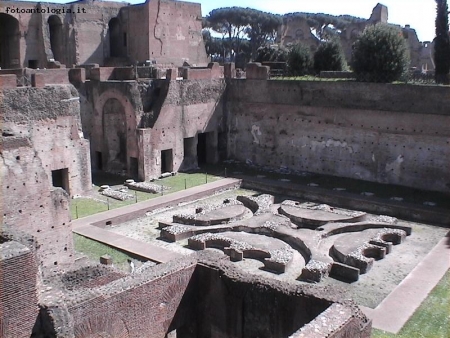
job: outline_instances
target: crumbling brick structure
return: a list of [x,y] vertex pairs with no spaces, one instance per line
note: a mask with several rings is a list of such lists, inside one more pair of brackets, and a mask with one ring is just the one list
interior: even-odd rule
[[35,258],[36,250],[36,240],[30,236],[10,229],[6,230],[3,228],[0,233],[0,337],[29,337],[34,325],[39,312],[37,295],[39,278],[38,273],[38,265]]
[[[58,281],[47,281],[48,285],[60,286],[46,293],[34,331],[35,336],[70,337],[84,338],[100,335],[115,337],[168,337],[172,334],[179,338],[210,337],[302,337],[303,333],[313,338],[335,336],[370,337],[371,323],[352,302],[340,302],[332,290],[320,295],[308,287],[296,287],[277,281],[267,281],[236,270],[231,263],[220,255],[200,254],[152,267],[147,267],[139,272],[90,289],[82,288],[82,278],[79,285],[73,285],[70,292],[61,287]],[[329,315],[330,325],[316,330],[315,318],[325,310]],[[61,293],[65,295],[65,302],[60,301]]]
[[207,59],[201,32],[201,24],[202,20],[200,4],[169,0],[154,0],[136,5],[128,5],[123,3],[104,1],[83,0],[67,4],[56,4],[28,2],[3,1],[0,5],[0,20],[2,27],[0,41],[2,46],[0,68],[56,68],[95,63],[102,65],[133,65],[149,61],[154,63],[180,66],[186,61],[190,63],[205,66]]
[[2,148],[0,168],[2,179],[2,214],[3,222],[31,234],[36,237],[41,248],[38,252],[39,263],[46,267],[58,268],[73,263],[73,249],[69,205],[69,197],[89,191],[91,187],[89,144],[81,132],[79,99],[75,88],[70,85],[59,85],[41,89],[28,87],[0,90],[0,97],[2,116]]

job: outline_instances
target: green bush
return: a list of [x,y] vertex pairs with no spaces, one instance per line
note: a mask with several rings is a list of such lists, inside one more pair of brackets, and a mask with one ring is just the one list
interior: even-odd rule
[[392,82],[400,79],[407,73],[409,65],[409,51],[401,30],[393,26],[381,23],[373,26],[368,26],[358,40],[353,44],[352,67],[358,80],[372,82]]
[[274,47],[264,46],[257,49],[257,55],[255,59],[255,62],[285,62],[287,58],[287,50],[282,47]]
[[314,69],[316,73],[320,73],[322,71],[341,71],[346,69],[346,62],[344,53],[341,45],[339,41],[335,39],[321,43],[318,48],[314,54]]
[[297,45],[292,46],[289,51],[287,57],[287,63],[289,74],[292,76],[302,76],[309,73],[312,67],[312,63],[309,49],[304,46],[300,44],[295,44]]

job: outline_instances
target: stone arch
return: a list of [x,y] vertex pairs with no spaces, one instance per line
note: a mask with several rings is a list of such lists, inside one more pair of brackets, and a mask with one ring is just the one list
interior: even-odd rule
[[58,62],[64,63],[64,48],[63,29],[63,25],[60,18],[56,15],[51,15],[47,22],[49,26],[50,40],[50,44],[53,55],[55,61],[60,61]]
[[[129,100],[119,90],[111,89],[102,93],[99,98],[95,100],[95,116],[93,130],[98,130],[98,132],[93,134],[91,138],[92,151],[102,152],[102,164],[103,170],[114,170],[115,165],[117,170],[122,170],[127,169],[129,172],[129,157],[139,159],[139,152],[136,132],[137,126],[135,111]],[[125,130],[125,140],[126,154],[122,154],[121,161],[114,163],[110,155],[115,155],[109,152],[107,137],[111,137],[107,134],[113,132],[117,135],[117,131],[120,135],[121,130]],[[111,124],[115,114],[121,119],[116,123],[125,123],[125,129],[115,130],[108,129]],[[115,142],[120,142],[117,138]],[[113,145],[117,147],[117,143]],[[124,143],[122,142],[122,148]]]
[[10,15],[4,13],[0,13],[0,68],[20,68],[20,37],[19,24],[18,20]]
[[122,29],[121,24],[118,18],[116,17],[110,20],[108,24],[109,32],[110,55],[110,57],[119,57],[124,56],[123,49],[122,45],[123,47]]
[[120,318],[116,318],[112,315],[106,314],[98,315],[91,316],[78,323],[74,327],[74,333],[75,337],[82,338],[129,338],[129,331],[126,324],[124,320]]

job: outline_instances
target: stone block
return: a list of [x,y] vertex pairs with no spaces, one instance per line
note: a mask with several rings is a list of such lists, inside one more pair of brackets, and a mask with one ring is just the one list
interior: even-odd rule
[[13,88],[17,87],[17,76],[12,74],[8,74],[10,75],[0,75],[0,88],[3,89],[9,88]]
[[43,88],[45,85],[45,76],[42,74],[33,74],[32,73],[31,78],[32,87],[41,88]]
[[111,265],[113,264],[113,260],[111,256],[106,254],[100,257],[100,263],[104,265]]
[[236,74],[235,63],[225,63],[224,66],[224,77],[227,78],[236,78]]
[[266,66],[262,66],[261,63],[249,63],[248,65],[247,63],[246,74],[246,78],[248,79],[267,80],[269,77],[270,67]]
[[338,262],[334,262],[331,268],[330,275],[332,277],[336,277],[351,282],[357,281],[359,280],[360,270],[357,268],[344,264]]

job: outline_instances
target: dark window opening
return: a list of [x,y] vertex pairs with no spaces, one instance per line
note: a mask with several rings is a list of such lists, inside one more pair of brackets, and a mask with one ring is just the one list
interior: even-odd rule
[[71,193],[69,191],[69,179],[68,168],[63,168],[65,169],[53,170],[52,173],[52,183],[54,187],[58,187],[63,188],[67,193]]
[[207,134],[205,133],[200,133],[198,134],[197,151],[197,158],[198,164],[199,166],[205,164],[206,162],[207,157],[206,154],[206,146]]
[[39,68],[38,67],[38,60],[28,60],[28,68],[35,69]]
[[172,149],[167,149],[169,150],[162,150],[161,153],[161,173],[170,172],[174,171],[173,170],[173,153]]
[[123,46],[126,47],[127,47],[127,33],[124,32],[123,35]]

